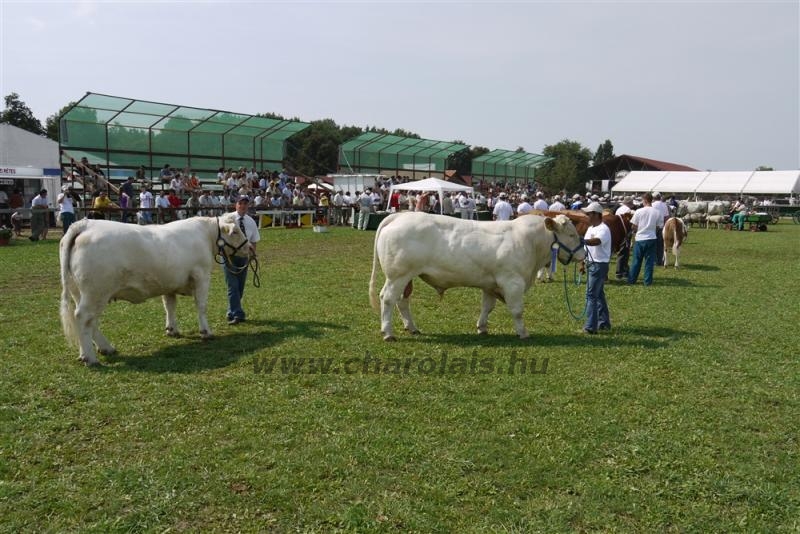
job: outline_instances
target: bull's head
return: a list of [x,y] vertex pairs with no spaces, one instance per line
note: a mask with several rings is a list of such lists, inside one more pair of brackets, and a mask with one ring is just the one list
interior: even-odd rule
[[228,213],[218,218],[218,233],[217,246],[224,255],[234,255],[249,243],[244,233],[236,223],[236,213]]
[[565,265],[573,261],[582,261],[585,257],[585,253],[583,240],[570,220],[565,215],[561,214],[553,218],[549,217],[545,219],[545,228],[553,233],[553,247],[558,249],[557,257],[560,262]]

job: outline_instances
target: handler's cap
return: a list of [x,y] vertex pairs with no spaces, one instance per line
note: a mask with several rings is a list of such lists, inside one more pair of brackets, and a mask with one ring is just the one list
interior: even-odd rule
[[597,213],[601,214],[603,213],[603,209],[601,205],[597,202],[591,202],[586,208],[582,208],[581,212],[582,211],[586,213]]
[[507,196],[505,192],[500,192],[502,193],[499,193],[498,197],[501,198],[506,198],[506,196]]
[[237,203],[240,202],[248,202],[248,204],[250,200],[248,196],[246,195],[240,195],[237,199]]

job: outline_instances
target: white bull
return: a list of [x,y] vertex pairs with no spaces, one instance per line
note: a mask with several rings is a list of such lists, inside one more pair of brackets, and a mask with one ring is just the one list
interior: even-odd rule
[[137,303],[156,296],[162,296],[166,317],[166,334],[172,336],[179,336],[176,320],[176,295],[193,295],[198,312],[201,337],[205,339],[213,337],[205,315],[211,272],[215,262],[215,254],[224,246],[228,255],[245,242],[245,237],[235,222],[235,213],[218,218],[198,217],[158,226],[140,226],[102,220],[83,220],[72,225],[60,244],[62,294],[61,299],[61,319],[64,332],[68,340],[80,344],[80,360],[91,366],[98,363],[93,342],[101,354],[113,354],[116,350],[99,330],[100,315],[111,300],[122,300]]
[[687,215],[702,214],[707,214],[708,202],[704,201],[696,201],[698,202],[682,200],[683,201],[679,201],[678,209],[676,215],[679,217],[683,217]]
[[412,279],[418,276],[442,295],[446,289],[456,287],[474,287],[483,290],[482,309],[476,326],[480,334],[487,333],[488,317],[498,298],[506,302],[513,318],[516,332],[520,338],[529,337],[522,318],[525,293],[532,284],[536,271],[550,262],[552,245],[558,245],[558,260],[565,264],[573,260],[582,261],[585,255],[581,239],[571,221],[562,214],[553,218],[529,215],[511,221],[477,222],[414,212],[393,214],[382,221],[376,234],[369,294],[373,309],[378,307],[375,284],[378,261],[387,279],[380,293],[381,329],[386,341],[394,340],[392,323],[393,309],[397,304],[406,331],[419,333],[412,319],[409,299]]
[[731,208],[731,203],[728,201],[709,201],[707,207],[707,216],[718,215],[726,215],[730,212]]

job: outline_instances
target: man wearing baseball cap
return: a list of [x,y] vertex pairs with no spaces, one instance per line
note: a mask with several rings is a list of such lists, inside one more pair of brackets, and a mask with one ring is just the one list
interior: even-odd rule
[[229,304],[226,316],[230,325],[234,325],[245,321],[246,315],[242,307],[242,300],[247,278],[249,259],[256,254],[256,243],[261,239],[256,222],[247,213],[249,206],[249,197],[242,195],[237,198],[235,209],[235,222],[245,235],[249,242],[248,246],[243,247],[234,255],[230,259],[230,263],[226,262],[224,269]]
[[604,284],[607,276],[611,254],[611,233],[609,227],[602,221],[603,210],[601,205],[597,202],[591,202],[587,207],[581,209],[589,218],[590,225],[585,234],[584,239],[587,251],[588,272],[586,294],[586,321],[582,331],[587,334],[595,334],[600,330],[610,330],[611,326],[609,312],[604,289]]

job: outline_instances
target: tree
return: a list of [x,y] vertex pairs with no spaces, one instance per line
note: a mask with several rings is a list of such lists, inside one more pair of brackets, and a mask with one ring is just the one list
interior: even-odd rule
[[56,113],[47,117],[45,125],[45,133],[47,137],[57,142],[59,141],[60,131],[60,119],[62,115],[66,113],[69,109],[75,105],[75,102],[71,102],[63,107]]
[[759,171],[772,171],[774,170],[773,167],[769,166],[763,166],[763,165],[758,167],[754,170]]
[[18,93],[11,93],[5,97],[5,109],[0,116],[0,123],[7,123],[41,136],[45,133],[40,121],[35,117],[30,109],[19,97]]
[[573,191],[584,190],[588,175],[589,162],[592,158],[592,152],[577,141],[565,139],[556,144],[544,146],[542,154],[554,158],[536,171],[536,181],[542,183],[549,192],[562,191]]
[[598,148],[594,155],[593,161],[594,165],[597,165],[604,162],[615,158],[613,145],[610,140],[606,139]]

